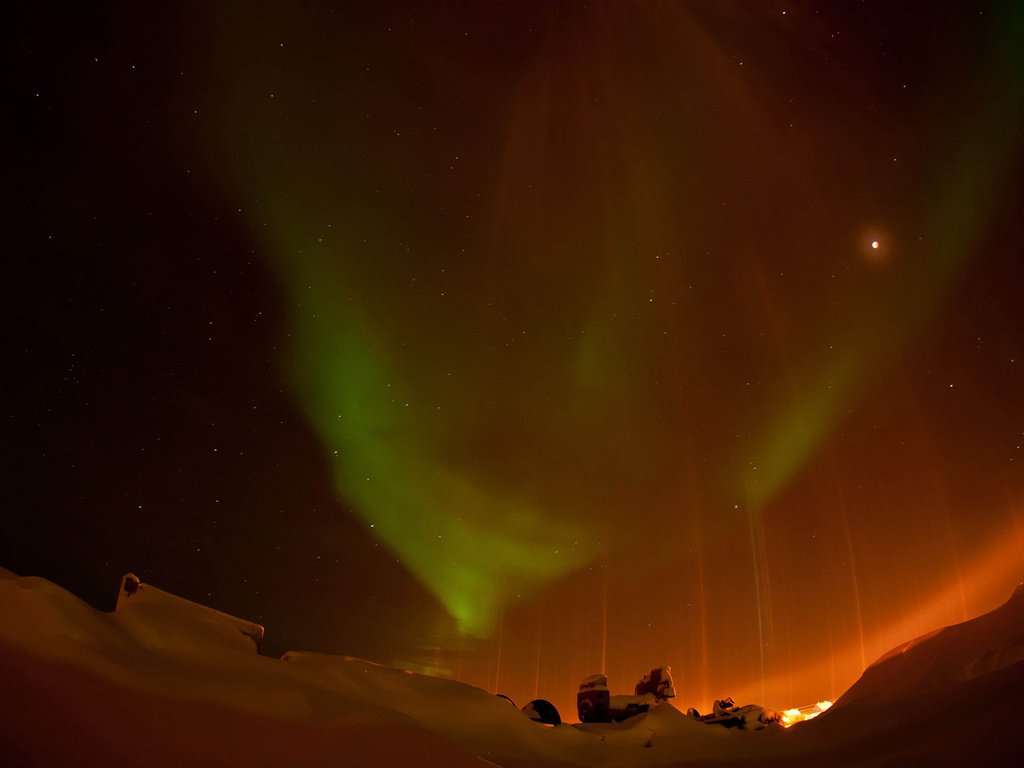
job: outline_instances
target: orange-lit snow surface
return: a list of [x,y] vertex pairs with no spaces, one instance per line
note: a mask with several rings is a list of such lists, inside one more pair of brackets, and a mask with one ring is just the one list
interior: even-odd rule
[[737,732],[696,722],[671,706],[662,706],[618,725],[546,727],[532,722],[504,700],[462,683],[377,666],[354,658],[291,652],[287,661],[257,655],[253,640],[211,612],[157,591],[114,613],[97,612],[58,586],[39,578],[20,578],[0,568],[0,764],[7,766],[339,766],[597,766],[808,765],[1008,764],[1024,754],[1016,729],[1024,697],[1024,588],[996,611],[905,644],[875,663],[826,713],[788,729],[772,727],[756,732]]

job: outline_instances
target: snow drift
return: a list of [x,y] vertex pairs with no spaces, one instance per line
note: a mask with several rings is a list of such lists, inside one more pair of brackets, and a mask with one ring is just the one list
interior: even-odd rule
[[869,667],[862,676],[839,700],[838,706],[847,706],[857,702],[880,702],[968,682],[1013,666],[1024,660],[1024,584],[1020,584],[1008,602],[996,610],[967,622],[939,629],[894,648]]
[[824,716],[790,728],[740,733],[698,723],[667,704],[620,724],[544,726],[531,721],[506,701],[475,687],[338,656],[297,651],[275,660],[256,653],[262,628],[146,586],[121,600],[116,613],[97,612],[55,584],[39,578],[20,578],[0,568],[0,764],[7,766],[317,766],[358,765],[409,766],[530,766],[811,765],[970,765],[992,760],[1005,763],[1024,754],[1015,734],[1017,713],[1024,702],[1024,588],[993,613],[917,639],[883,656]]

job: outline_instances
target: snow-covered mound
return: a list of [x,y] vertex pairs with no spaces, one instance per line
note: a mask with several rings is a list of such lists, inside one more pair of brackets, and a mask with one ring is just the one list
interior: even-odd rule
[[143,585],[121,595],[116,613],[97,612],[51,582],[0,571],[0,766],[336,766],[340,765],[549,767],[762,765],[973,764],[982,756],[1006,763],[1021,752],[1013,738],[1016,713],[1024,702],[1024,664],[1020,660],[1022,600],[1019,593],[998,612],[916,641],[901,650],[910,662],[879,661],[834,711],[788,730],[774,727],[758,732],[739,732],[702,724],[666,704],[619,724],[546,726],[533,722],[506,701],[480,689],[453,681],[405,672],[346,657],[300,652],[274,659],[257,655],[261,627]]
[[0,765],[10,768],[21,766],[240,766],[306,766],[369,765],[480,766],[479,759],[460,746],[374,703],[321,694],[322,686],[305,684],[293,665],[257,655],[254,643],[216,613],[153,589],[129,609],[110,614],[96,611],[56,585],[39,578],[0,578]]
[[1006,668],[1024,660],[1024,584],[1020,584],[1006,603],[991,612],[966,622],[940,629],[894,648],[869,667],[862,676],[836,703],[837,710],[857,702],[881,702],[969,681]]
[[996,610],[969,621],[932,632],[895,648],[875,662],[832,708],[808,724],[805,739],[811,749],[844,756],[845,764],[958,766],[1023,764],[1024,746],[1018,735],[1020,714],[1024,709],[1024,587],[1018,586],[1010,600]]

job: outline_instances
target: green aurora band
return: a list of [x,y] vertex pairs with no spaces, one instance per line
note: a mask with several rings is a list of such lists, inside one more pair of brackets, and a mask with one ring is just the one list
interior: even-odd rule
[[[563,517],[517,489],[457,468],[443,458],[454,431],[444,409],[429,403],[430,388],[387,356],[388,344],[356,302],[338,301],[346,292],[346,279],[338,274],[338,251],[314,242],[287,241],[282,234],[282,253],[302,254],[302,258],[288,258],[279,272],[291,296],[293,339],[286,370],[333,463],[337,492],[373,531],[444,605],[462,635],[484,636],[493,628],[500,605],[515,594],[529,591],[581,566],[593,556],[596,545],[580,525],[560,522]],[[294,232],[299,215],[287,215],[276,223]]]
[[[413,306],[420,290],[442,293],[438,260],[407,268],[410,244],[429,239],[430,222],[409,203],[364,200],[364,190],[416,186],[425,178],[403,178],[401,164],[382,164],[381,178],[361,177],[341,148],[330,149],[330,129],[310,104],[296,100],[290,116],[271,111],[242,64],[237,64],[226,91],[235,94],[225,129],[236,189],[288,298],[291,347],[284,362],[285,375],[332,463],[337,494],[444,605],[462,636],[487,636],[506,602],[593,563],[607,543],[610,516],[587,513],[598,500],[615,510],[651,488],[636,504],[659,503],[659,489],[678,483],[675,429],[688,434],[679,441],[692,444],[693,404],[664,419],[634,413],[648,393],[619,375],[623,359],[645,371],[663,364],[644,342],[652,328],[646,320],[624,328],[593,307],[619,303],[631,271],[621,251],[638,221],[659,234],[632,247],[665,242],[684,255],[684,267],[698,273],[716,266],[680,243],[672,225],[671,189],[661,192],[656,139],[598,153],[599,167],[631,170],[647,144],[646,169],[633,182],[636,209],[623,214],[605,200],[610,220],[594,231],[585,223],[568,225],[553,238],[563,248],[576,237],[595,256],[559,308],[585,329],[572,339],[548,339],[554,296],[535,313],[525,304],[512,310],[523,333],[540,346],[502,362],[467,331],[456,310],[433,317]],[[964,102],[948,161],[929,181],[922,228],[930,232],[927,244],[901,244],[930,270],[926,278],[906,267],[884,286],[855,296],[844,324],[828,333],[809,331],[803,354],[782,350],[787,375],[773,380],[761,403],[742,412],[750,433],[711,457],[717,492],[759,511],[801,470],[886,366],[925,324],[949,288],[996,203],[1020,147],[1019,128],[1024,111],[1021,49],[1007,40],[975,102]],[[542,247],[546,233],[521,238],[498,193],[490,204],[508,240]],[[272,70],[266,75],[286,92],[302,79],[299,74]],[[532,137],[532,115],[523,113],[509,122]],[[294,124],[308,126],[316,141],[294,142]],[[623,486],[625,499],[593,484],[612,480]],[[507,438],[507,424],[524,421],[523,434]],[[608,448],[606,432],[621,435],[623,448]],[[636,117],[636,125],[620,126],[622,134],[646,131]],[[539,416],[532,403],[557,401]],[[651,434],[649,455],[636,449]],[[520,380],[518,363],[535,370]],[[408,298],[413,309],[392,310]],[[241,126],[264,125],[258,134]],[[984,160],[974,158],[984,142]]]

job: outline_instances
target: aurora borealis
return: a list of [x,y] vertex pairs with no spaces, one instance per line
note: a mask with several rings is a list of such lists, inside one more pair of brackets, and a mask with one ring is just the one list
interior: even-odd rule
[[53,21],[26,10],[16,26],[20,210],[14,253],[18,379],[12,384],[12,433],[25,448],[11,463],[17,521],[3,525],[0,565],[61,580],[99,603],[127,569],[160,586],[266,623],[271,648],[311,647],[450,675],[524,699],[542,694],[566,708],[581,677],[602,669],[624,691],[651,666],[671,663],[685,706],[727,694],[783,708],[836,696],[892,644],[996,606],[1024,575],[1024,323],[1022,237],[1023,14],[1015,2],[937,10],[926,3],[612,3],[187,5],[158,11],[114,4]]

